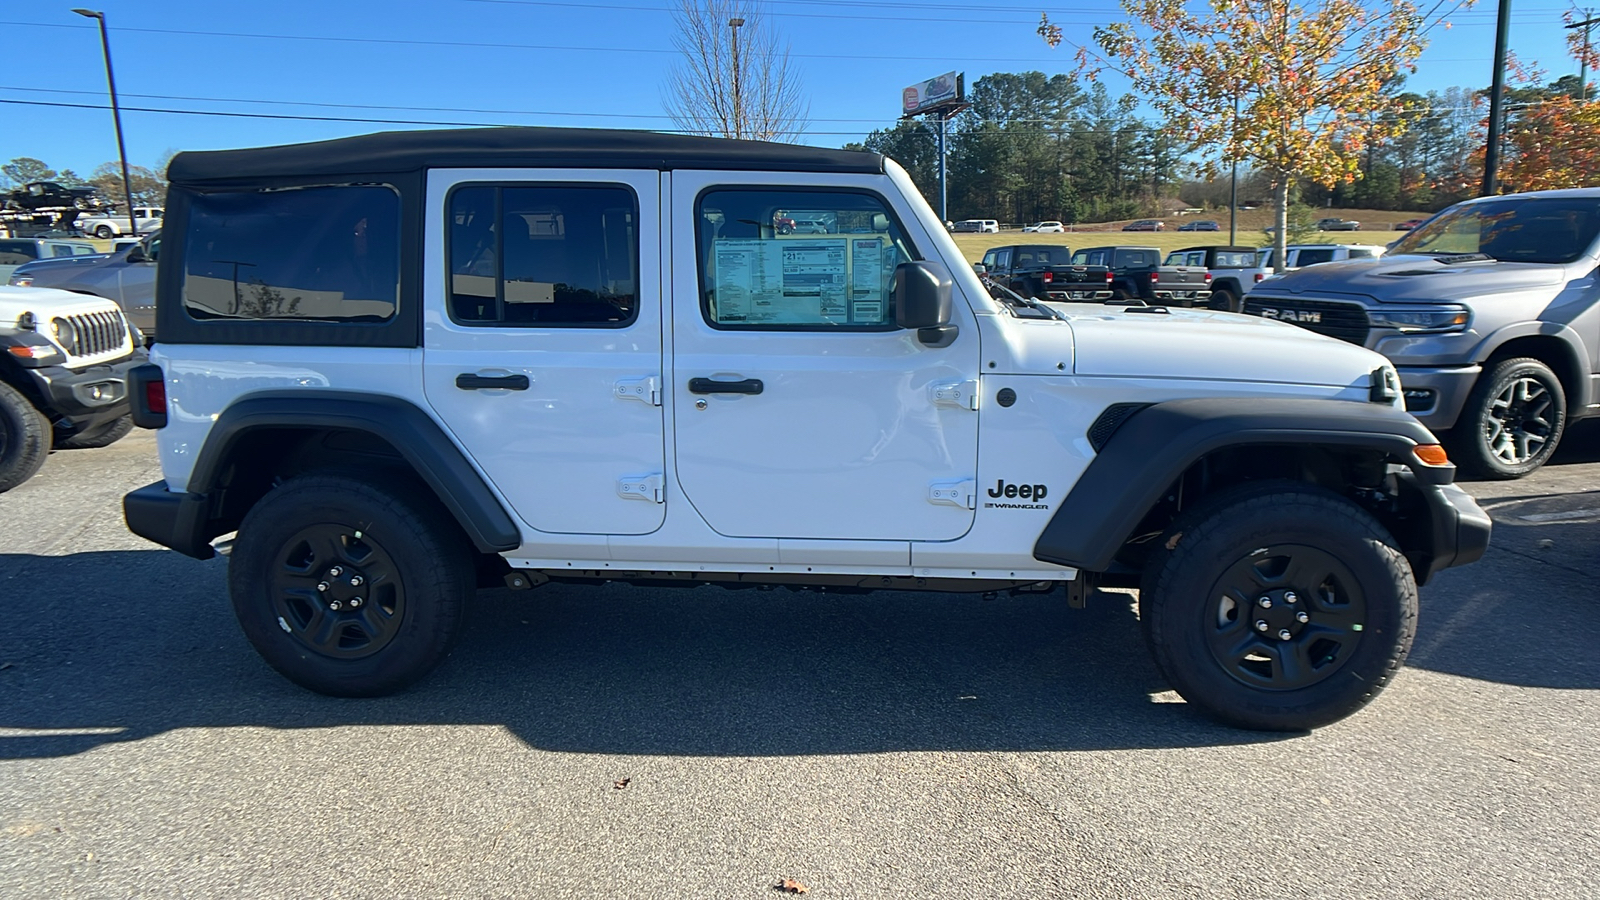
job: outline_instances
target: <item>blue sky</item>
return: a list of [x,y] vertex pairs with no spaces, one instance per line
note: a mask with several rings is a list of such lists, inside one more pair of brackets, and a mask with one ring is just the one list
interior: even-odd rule
[[[460,123],[672,128],[662,107],[660,85],[673,58],[671,0],[280,0],[269,3],[185,0],[117,0],[92,7],[107,12],[119,92],[125,106],[263,115],[407,120]],[[1070,41],[1087,42],[1093,26],[1119,18],[1115,0],[1035,5],[1022,0],[768,0],[769,22],[788,38],[811,103],[807,143],[835,146],[895,121],[903,86],[954,69],[966,72],[968,83],[994,71],[1071,72],[1071,48],[1049,51],[1033,33],[1040,10],[1048,10]],[[105,104],[104,70],[94,21],[70,13],[73,2],[0,1],[7,51],[0,72],[0,160],[30,155],[83,175],[116,155],[109,111],[35,104]],[[129,162],[151,166],[169,149],[211,149],[313,140],[417,125],[172,114],[124,110]],[[1423,91],[1458,85],[1487,86],[1491,75],[1495,3],[1452,15],[1452,29],[1437,31],[1408,86]],[[1553,77],[1577,69],[1562,47],[1561,0],[1516,0],[1511,39],[1512,50]]]

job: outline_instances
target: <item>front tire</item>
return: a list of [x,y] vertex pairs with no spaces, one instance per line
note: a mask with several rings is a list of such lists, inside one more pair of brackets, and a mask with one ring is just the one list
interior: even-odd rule
[[1566,425],[1566,399],[1561,381],[1545,363],[1531,358],[1514,358],[1501,361],[1481,376],[1472,389],[1451,437],[1452,458],[1471,476],[1484,479],[1505,480],[1520,478],[1540,468],[1555,451]]
[[1140,614],[1147,641],[1159,668],[1182,697],[1229,725],[1259,730],[1296,731],[1324,726],[1348,716],[1370,702],[1402,666],[1415,634],[1417,591],[1412,569],[1385,528],[1364,510],[1340,496],[1309,485],[1282,481],[1260,483],[1221,493],[1182,516],[1161,539],[1163,550],[1150,561],[1141,590]]
[[397,691],[424,677],[447,656],[458,634],[475,579],[470,546],[451,516],[425,486],[405,481],[383,482],[342,474],[312,474],[296,477],[272,491],[252,508],[241,524],[229,564],[229,588],[235,612],[248,639],[270,665],[291,681],[322,694],[346,697],[379,696]]
[[0,494],[28,481],[43,465],[51,447],[51,428],[49,420],[24,396],[8,384],[0,382]]

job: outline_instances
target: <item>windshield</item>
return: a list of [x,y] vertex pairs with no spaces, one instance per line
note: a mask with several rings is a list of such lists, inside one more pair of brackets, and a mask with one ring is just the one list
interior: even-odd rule
[[1483,254],[1500,261],[1557,264],[1572,262],[1590,248],[1600,231],[1600,198],[1507,198],[1458,206],[1411,231],[1394,246],[1390,254]]

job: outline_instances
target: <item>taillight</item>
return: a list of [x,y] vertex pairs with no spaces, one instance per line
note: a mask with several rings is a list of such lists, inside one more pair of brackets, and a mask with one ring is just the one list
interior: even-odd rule
[[1208,270],[1204,275],[1204,279],[1205,283],[1209,284],[1212,282],[1213,276]]
[[1112,272],[1108,270],[1105,276],[1106,283],[1109,285],[1114,281],[1114,277]]
[[163,373],[158,365],[147,363],[132,369],[129,373],[129,391],[132,402],[130,412],[135,425],[142,428],[158,429],[166,426],[168,405]]
[[1254,275],[1254,281],[1257,283],[1263,282],[1265,275],[1263,272],[1256,272]]
[[1153,285],[1158,283],[1159,279],[1159,273],[1155,271],[1152,271],[1149,276],[1150,283]]
[[1047,271],[1042,274],[1042,281],[1045,283],[1051,283],[1053,280],[1053,273]]

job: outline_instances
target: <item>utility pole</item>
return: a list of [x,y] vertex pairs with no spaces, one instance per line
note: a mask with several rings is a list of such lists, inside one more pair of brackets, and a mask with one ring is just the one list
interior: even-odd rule
[[743,114],[740,78],[740,70],[738,36],[738,29],[746,23],[742,17],[729,18],[729,23],[732,39],[732,61],[733,65],[732,82],[734,106],[734,137],[742,140],[745,136],[743,130]]
[[[1230,184],[1230,233],[1229,246],[1237,245],[1237,216],[1238,202],[1237,198],[1238,168],[1238,162],[1236,157],[1232,164],[1232,170]],[[1234,99],[1233,126],[1232,130],[1234,139],[1236,142],[1239,101],[1237,94]]]
[[1511,0],[1500,0],[1499,7],[1490,103],[1489,124],[1485,157],[1485,171],[1480,196],[1490,196],[1497,194],[1499,190],[1498,172],[1503,116],[1504,77],[1509,35]]
[[1586,18],[1582,21],[1564,26],[1568,30],[1583,28],[1583,48],[1580,54],[1580,63],[1579,102],[1586,103],[1588,99],[1587,80],[1587,60],[1590,53],[1590,31],[1592,26],[1600,23],[1600,19],[1595,18],[1592,9],[1586,9],[1585,14]]

